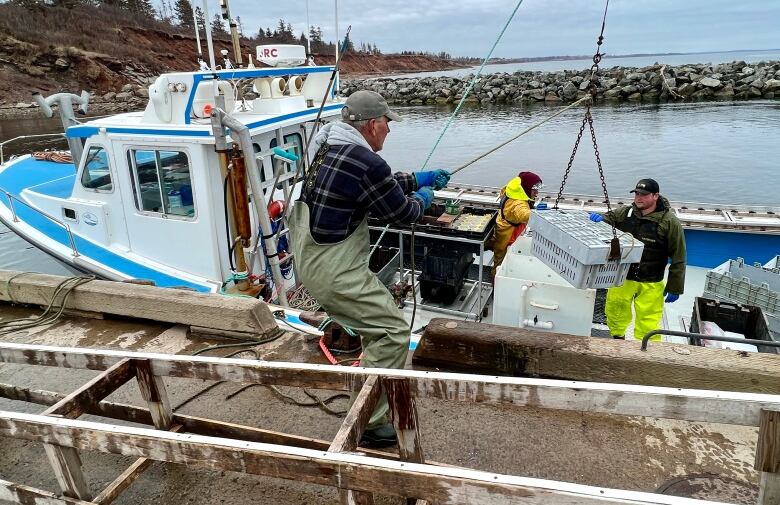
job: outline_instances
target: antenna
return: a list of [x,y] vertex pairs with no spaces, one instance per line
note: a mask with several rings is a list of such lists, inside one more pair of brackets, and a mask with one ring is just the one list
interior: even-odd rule
[[198,65],[201,71],[203,69],[203,57],[200,38],[199,31],[198,23],[197,8],[193,2],[192,8],[194,24],[196,43],[196,47],[198,58]]
[[216,66],[213,43],[212,39],[211,26],[209,22],[208,0],[203,0],[203,4],[205,27],[209,57],[210,69],[214,70]]

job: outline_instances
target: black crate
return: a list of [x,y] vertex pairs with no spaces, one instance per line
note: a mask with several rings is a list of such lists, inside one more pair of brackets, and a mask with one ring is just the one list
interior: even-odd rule
[[421,268],[420,281],[421,298],[428,301],[447,305],[453,303],[465,283],[466,274],[473,261],[473,253],[454,249],[435,248],[428,251]]
[[[769,329],[766,317],[760,307],[697,297],[694,305],[690,328],[691,333],[700,333],[700,321],[708,321],[716,323],[722,330],[742,334],[748,339],[772,341],[772,334]],[[778,348],[770,346],[757,346],[759,352],[778,354]],[[699,340],[689,338],[689,343],[694,344]]]

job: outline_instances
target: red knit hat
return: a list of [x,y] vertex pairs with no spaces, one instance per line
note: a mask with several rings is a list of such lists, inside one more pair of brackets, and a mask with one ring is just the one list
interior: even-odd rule
[[519,172],[518,176],[521,180],[521,185],[526,194],[530,196],[532,188],[537,184],[542,184],[542,179],[538,175],[529,171]]

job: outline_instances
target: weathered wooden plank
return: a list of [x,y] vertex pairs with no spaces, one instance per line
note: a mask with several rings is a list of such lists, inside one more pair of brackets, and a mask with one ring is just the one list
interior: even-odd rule
[[[418,415],[410,381],[408,379],[388,378],[382,380],[382,388],[387,396],[390,412],[390,417],[398,438],[399,455],[401,460],[416,463],[425,463],[420,437]],[[408,505],[414,505],[419,501],[416,496],[408,496],[406,501]],[[424,505],[428,504],[423,500]]]
[[57,415],[69,418],[77,418],[123,385],[135,375],[135,369],[130,359],[123,359],[50,407],[44,411],[42,415]]
[[[260,300],[249,298],[224,297],[218,294],[199,293],[190,291],[107,281],[94,280],[74,288],[66,302],[66,308],[70,309],[146,319],[177,324],[183,324],[229,331],[251,332],[258,335],[276,330],[278,326],[268,306]],[[0,271],[0,301],[13,301],[26,304],[48,305],[56,288],[66,277],[42,274],[26,274],[15,279],[10,279],[20,272]]]
[[149,360],[142,359],[140,360],[134,360],[136,374],[142,397],[147,402],[154,424],[157,429],[166,430],[170,428],[172,424],[172,412],[163,379],[152,372]]
[[373,376],[366,380],[352,405],[346,415],[339,430],[333,440],[328,450],[335,452],[347,452],[354,451],[358,446],[359,442],[381,394],[381,388],[377,377]]
[[83,473],[81,460],[76,449],[66,445],[61,445],[57,443],[45,442],[44,449],[55,474],[55,476],[64,496],[90,501],[91,493]]
[[[107,505],[111,503],[141,475],[155,461],[144,457],[138,459],[124,471],[111,483],[92,500],[93,503],[101,505]],[[174,424],[171,429],[172,432],[180,432],[183,426]]]
[[780,504],[780,410],[761,410],[758,441],[756,450],[755,469],[761,472],[760,491],[758,505],[772,504],[776,505]]
[[408,370],[378,369],[325,365],[187,356],[27,345],[11,343],[0,343],[0,362],[6,362],[104,370],[123,358],[148,359],[154,375],[252,383],[274,384],[348,391],[354,390],[370,376],[380,375],[384,377],[409,379],[413,394],[419,398],[433,398],[471,403],[498,404],[633,416],[640,416],[752,426],[758,426],[761,409],[780,409],[780,395],[668,388],[632,385],[446,373]]
[[4,501],[16,504],[25,505],[89,505],[93,502],[88,502],[77,499],[56,495],[48,491],[43,490],[0,479],[0,501]]
[[249,473],[362,491],[369,491],[398,496],[416,496],[437,504],[464,504],[483,503],[491,505],[528,504],[602,505],[606,503],[685,505],[712,503],[664,495],[603,488],[560,482],[496,474],[474,470],[456,469],[396,461],[382,460],[358,455],[311,450],[130,427],[110,426],[85,421],[0,411],[0,435],[53,444],[71,445],[77,449],[112,453],[184,464],[191,467]]
[[[366,380],[352,405],[328,450],[332,452],[349,452],[356,449],[381,394],[381,389],[378,377],[374,376]],[[374,501],[372,493],[358,491],[346,489],[339,489],[340,500],[343,505],[373,505]]]
[[430,321],[413,355],[414,365],[471,373],[505,374],[510,376],[527,375],[550,378],[671,387],[780,394],[780,356],[766,353],[750,353],[746,357],[735,351],[662,343],[651,343],[646,351],[641,351],[639,341],[625,341],[537,332],[533,330],[437,318]]
[[759,496],[757,501],[758,505],[776,505],[780,504],[780,474],[773,473],[761,472]]
[[389,378],[383,378],[382,383],[383,388],[387,395],[390,412],[390,416],[398,437],[399,454],[402,460],[417,463],[424,463],[424,457],[420,440],[419,425],[416,404],[412,391],[412,387],[409,379]]

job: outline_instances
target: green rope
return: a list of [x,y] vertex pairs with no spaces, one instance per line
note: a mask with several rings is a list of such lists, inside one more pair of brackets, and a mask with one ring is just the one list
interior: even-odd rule
[[425,170],[434,152],[438,146],[449,127],[458,113],[474,85],[480,76],[483,69],[502,37],[515,15],[520,6],[524,0],[519,0],[493,45],[474,76],[464,92],[455,110],[449,119],[420,170]]
[[[324,331],[331,323],[336,322],[330,317],[326,317],[320,324],[318,327],[318,331]],[[351,328],[345,325],[341,325],[344,330],[349,336],[356,337],[358,334]]]

